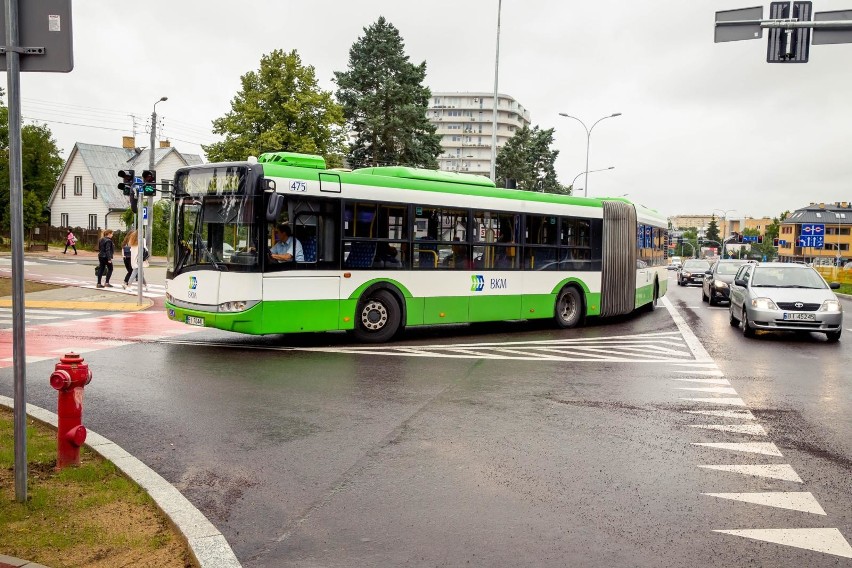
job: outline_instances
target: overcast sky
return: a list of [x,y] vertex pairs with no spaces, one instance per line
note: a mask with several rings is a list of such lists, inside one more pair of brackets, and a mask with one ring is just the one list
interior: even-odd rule
[[[729,210],[728,217],[773,215],[815,202],[852,201],[852,44],[813,46],[808,64],[766,64],[766,39],[713,44],[715,11],[759,5],[751,0],[597,0],[589,2],[554,0],[503,0],[498,90],[514,97],[531,112],[532,124],[556,129],[557,174],[564,185],[585,169],[586,132],[578,122],[558,116],[561,111],[578,117],[590,127],[598,119],[618,111],[624,115],[600,122],[592,132],[589,170],[615,166],[614,170],[589,175],[589,196],[622,195],[667,214],[704,214],[716,209]],[[137,125],[137,146],[148,146],[148,124],[154,102],[164,95],[170,98],[156,107],[164,125],[162,133],[182,152],[201,153],[199,144],[214,141],[210,121],[228,112],[242,74],[258,68],[261,56],[275,49],[298,50],[305,64],[314,66],[322,88],[334,90],[333,71],[346,69],[349,47],[381,15],[399,28],[412,62],[427,61],[427,85],[434,91],[493,91],[497,0],[433,0],[427,3],[393,0],[247,0],[240,2],[217,0],[74,0],[74,70],[69,74],[22,73],[23,116],[48,122],[65,157],[76,142],[115,145]],[[814,12],[852,8],[852,0],[814,0]]]

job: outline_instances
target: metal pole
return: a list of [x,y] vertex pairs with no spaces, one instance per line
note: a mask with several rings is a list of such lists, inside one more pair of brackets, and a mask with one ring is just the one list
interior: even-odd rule
[[20,76],[20,54],[15,51],[19,43],[18,0],[6,0],[6,44],[8,100],[8,122],[11,220],[13,332],[14,404],[14,471],[16,500],[22,503],[27,501],[26,396],[25,302],[24,289],[24,247],[21,117]]
[[590,128],[587,132],[587,141],[586,162],[584,182],[584,196],[588,198],[588,184],[589,162],[590,138],[591,132]]
[[498,0],[497,34],[496,41],[495,69],[494,78],[492,131],[491,166],[490,176],[492,181],[496,182],[496,167],[497,145],[497,124],[498,102],[498,86],[499,64],[500,32],[502,0]]

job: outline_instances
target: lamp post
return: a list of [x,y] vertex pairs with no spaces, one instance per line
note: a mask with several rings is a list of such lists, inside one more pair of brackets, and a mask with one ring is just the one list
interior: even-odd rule
[[[587,173],[592,173],[597,172],[611,170],[615,168],[615,166],[610,166],[610,167],[592,170],[591,170]],[[573,193],[574,183],[577,181],[575,180],[586,172],[585,171],[578,173],[573,179],[571,185],[572,189],[572,193]]]
[[500,24],[501,18],[502,0],[498,0],[497,28],[496,41],[495,69],[494,76],[493,106],[492,129],[491,160],[490,173],[490,177],[492,181],[496,182],[496,168],[497,146],[497,124],[498,102],[498,83],[499,61],[500,35]]
[[587,133],[586,162],[584,188],[584,196],[588,196],[588,175],[589,171],[588,167],[589,161],[590,137],[593,129],[598,123],[605,119],[619,116],[623,113],[617,112],[599,119],[594,123],[592,124],[591,128],[586,127],[585,123],[578,118],[567,114],[568,113],[559,113],[560,116],[571,118],[578,121],[583,126]]
[[[137,237],[141,246],[138,247],[137,256],[138,275],[137,279],[138,297],[138,304],[142,305],[143,301],[144,273],[143,269],[144,259],[144,249],[147,247],[152,248],[152,244],[148,243],[150,237],[145,234],[145,226],[140,212],[147,211],[150,200],[146,198],[140,193],[139,198],[140,202],[137,211]],[[151,122],[151,131],[149,151],[149,169],[153,171],[155,167],[155,158],[156,128],[157,121],[156,106],[159,102],[163,102],[169,99],[164,96],[154,103],[153,108]],[[152,221],[152,215],[149,214],[147,220],[149,226]]]
[[[713,209],[712,212],[718,212],[722,213],[722,219],[724,223],[722,238],[723,243],[727,242],[728,233],[728,229],[727,214],[731,212],[736,212],[736,209],[729,209],[725,210],[719,209]],[[722,249],[722,258],[725,258],[725,247],[723,244]]]

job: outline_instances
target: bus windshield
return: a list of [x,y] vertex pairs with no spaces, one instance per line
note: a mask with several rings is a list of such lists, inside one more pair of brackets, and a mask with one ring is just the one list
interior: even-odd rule
[[175,218],[175,251],[173,269],[177,272],[187,267],[203,268],[217,270],[252,270],[258,268],[258,251],[259,239],[258,226],[255,222],[255,198],[232,195],[180,196],[176,197]]

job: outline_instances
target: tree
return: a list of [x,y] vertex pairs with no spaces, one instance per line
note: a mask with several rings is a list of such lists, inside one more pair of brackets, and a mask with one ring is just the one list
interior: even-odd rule
[[516,133],[498,152],[496,166],[497,182],[498,186],[504,186],[506,178],[515,179],[518,189],[529,191],[570,194],[573,188],[563,186],[558,182],[554,166],[559,151],[552,149],[554,129],[540,130],[538,125],[531,129],[526,125]]
[[706,240],[720,242],[720,236],[718,226],[715,216],[716,215],[712,215],[705,236]]
[[[60,174],[64,163],[51,131],[46,125],[36,124],[23,125],[21,132],[22,150],[23,216],[24,229],[28,232],[38,224],[46,221],[45,206]],[[0,102],[0,226],[7,231],[11,225],[10,196],[8,108]],[[0,88],[0,95],[4,92]]]
[[213,121],[213,132],[225,136],[224,141],[202,146],[210,161],[244,160],[249,156],[280,150],[323,155],[330,166],[340,165],[345,135],[342,108],[333,99],[332,93],[318,88],[314,67],[303,65],[297,51],[275,50],[269,54],[262,56],[259,71],[250,71],[241,77],[242,88],[231,101],[231,111]]
[[335,81],[339,87],[336,94],[343,107],[344,116],[354,138],[350,144],[347,159],[351,167],[397,164],[428,168],[437,168],[437,157],[441,151],[441,137],[435,134],[437,127],[429,122],[426,114],[431,91],[423,83],[426,73],[426,61],[416,65],[410,63],[404,49],[404,43],[397,29],[382,16],[375,23],[364,29],[364,36],[358,38],[349,51],[348,69],[344,72],[335,72]]
[[684,257],[689,256],[689,257],[698,256],[699,250],[697,230],[694,226],[683,231],[682,238],[685,244],[681,245],[678,252],[680,256]]

